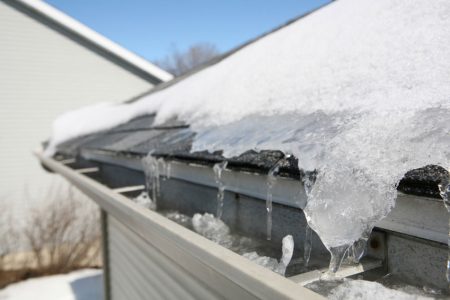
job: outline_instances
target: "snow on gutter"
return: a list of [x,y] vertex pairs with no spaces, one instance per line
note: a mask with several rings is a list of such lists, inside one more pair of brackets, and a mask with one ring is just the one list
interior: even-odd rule
[[36,0],[17,0],[17,2],[37,13],[44,16],[54,22],[61,26],[65,29],[70,31],[82,38],[90,42],[96,46],[106,51],[143,72],[163,82],[170,81],[173,77],[173,75],[163,70],[144,59],[106,38],[74,19],[42,1]]
[[64,177],[99,205],[102,209],[125,225],[140,233],[143,238],[154,247],[158,249],[180,267],[190,272],[192,276],[205,283],[210,288],[225,297],[230,293],[250,295],[254,298],[263,299],[323,299],[323,297],[293,282],[274,273],[219,245],[169,220],[155,212],[144,208],[131,201],[118,193],[49,157],[44,156],[42,152],[38,151],[34,153],[43,165]]

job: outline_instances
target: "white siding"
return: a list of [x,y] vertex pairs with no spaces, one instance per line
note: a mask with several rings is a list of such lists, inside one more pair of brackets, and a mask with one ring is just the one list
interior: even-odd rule
[[145,91],[153,86],[146,81],[25,14],[0,1],[0,163],[0,201],[16,202],[23,211],[28,206],[30,197],[24,195],[25,190],[37,200],[42,200],[42,196],[53,176],[45,173],[31,153],[50,133],[52,120],[61,113],[83,106],[103,101],[122,101]]

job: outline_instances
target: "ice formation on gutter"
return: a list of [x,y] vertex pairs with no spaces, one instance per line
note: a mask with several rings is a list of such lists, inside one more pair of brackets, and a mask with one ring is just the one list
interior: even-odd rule
[[318,170],[318,175],[310,191],[305,211],[309,224],[331,251],[349,247],[368,231],[391,210],[395,202],[397,184],[407,171],[430,164],[450,167],[450,55],[448,49],[450,42],[450,2],[446,0],[378,0],[342,0],[334,2],[322,9],[247,46],[219,63],[189,77],[170,87],[152,94],[133,104],[109,106],[103,105],[65,115],[56,121],[49,151],[57,144],[69,138],[112,127],[140,115],[156,112],[158,124],[175,116],[187,122],[197,134],[192,150],[223,150],[227,158],[251,149],[281,150],[298,158],[300,168],[307,171]]
[[423,295],[415,294],[410,294],[403,291],[397,290],[392,289],[385,287],[379,283],[361,280],[348,280],[343,283],[337,287],[333,289],[327,299],[334,300],[349,300],[353,299],[366,300],[374,299],[393,300],[429,300],[434,299]]

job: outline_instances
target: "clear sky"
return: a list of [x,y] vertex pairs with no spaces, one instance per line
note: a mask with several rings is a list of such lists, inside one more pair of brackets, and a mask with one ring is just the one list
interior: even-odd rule
[[151,61],[163,58],[175,46],[181,51],[198,42],[209,42],[216,45],[222,53],[297,16],[331,1],[324,0],[176,0],[45,0],[50,4],[110,39],[126,48]]

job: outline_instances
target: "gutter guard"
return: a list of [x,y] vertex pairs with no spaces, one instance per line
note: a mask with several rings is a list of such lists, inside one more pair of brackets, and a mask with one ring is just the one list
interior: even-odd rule
[[40,152],[34,153],[44,166],[63,176],[99,205],[103,210],[137,233],[145,240],[159,250],[185,270],[224,298],[237,297],[244,299],[323,299],[323,297],[275,273],[255,264],[235,253],[177,224],[154,212],[137,205],[124,196],[85,176],[51,158],[46,157]]

